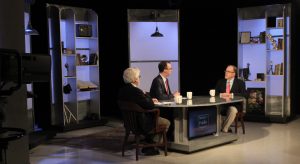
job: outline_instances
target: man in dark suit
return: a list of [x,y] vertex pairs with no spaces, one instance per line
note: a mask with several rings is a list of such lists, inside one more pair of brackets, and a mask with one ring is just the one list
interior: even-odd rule
[[177,91],[172,94],[170,88],[169,83],[167,78],[171,75],[172,71],[172,67],[170,62],[168,61],[161,61],[158,66],[159,71],[159,75],[153,79],[150,90],[150,93],[151,97],[156,98],[159,100],[169,100],[173,98],[175,97],[173,96],[178,96],[181,94]]
[[[216,87],[215,86],[216,94],[219,94],[221,98],[228,99],[233,98],[233,96],[241,96],[246,97],[246,93],[245,84],[242,80],[235,78],[236,74],[237,74],[237,70],[236,66],[232,65],[228,65],[225,71],[225,79],[222,79],[218,81]],[[243,110],[243,104],[240,103],[232,105],[226,106],[222,109],[221,113],[225,113],[228,115],[227,116],[223,124],[222,131],[223,132],[228,133],[226,132],[231,132],[230,126],[233,122],[235,118],[238,111],[239,110]]]
[[[133,102],[137,104],[143,108],[143,109],[150,110],[154,108],[154,103],[159,101],[155,98],[152,98],[148,95],[144,93],[141,89],[137,88],[140,83],[140,70],[137,68],[128,68],[124,71],[123,76],[123,77],[125,84],[125,86],[120,89],[118,99],[124,101],[128,101]],[[153,138],[154,136],[146,134],[155,127],[151,127],[151,125],[155,125],[150,121],[154,121],[153,120],[151,115],[140,115],[144,118],[140,120],[143,121],[141,127],[144,128],[143,130],[145,134],[146,140],[146,142],[150,142],[149,143],[153,142]],[[162,125],[167,127],[167,130],[169,128],[170,124],[169,120],[165,119],[166,118],[159,117],[158,120],[158,125]],[[145,148],[141,151],[147,155],[154,155],[159,154],[158,150],[156,150],[149,148]]]
[[[159,75],[153,79],[150,90],[150,93],[151,97],[156,98],[159,100],[170,100],[174,98],[175,96],[179,96],[181,94],[177,91],[172,94],[171,90],[170,89],[169,83],[167,78],[171,75],[172,71],[172,67],[170,61],[162,61],[158,64],[159,74]],[[174,139],[174,135],[173,110],[169,110],[168,108],[161,108],[161,115],[169,120],[171,120],[171,124],[167,133],[167,136],[168,140],[173,141]]]

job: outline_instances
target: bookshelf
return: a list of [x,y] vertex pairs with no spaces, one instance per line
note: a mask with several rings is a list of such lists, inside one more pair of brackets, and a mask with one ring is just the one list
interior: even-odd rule
[[[290,32],[291,4],[276,4],[274,5],[239,8],[238,11],[238,62],[239,78],[245,80],[243,72],[245,69],[250,71],[246,84],[248,95],[246,109],[246,119],[251,120],[265,120],[277,122],[284,122],[291,115],[290,108],[290,45],[291,41]],[[264,101],[260,104],[253,104],[252,100],[248,101],[254,97],[260,95]],[[242,43],[241,37],[245,32],[250,33],[250,38],[248,43]],[[244,37],[242,41],[246,41]]]
[[66,6],[61,6],[47,3],[49,42],[49,50],[52,57],[52,83],[52,109],[54,117],[54,124],[66,129],[83,128],[103,124],[100,115],[100,94],[99,59],[98,28],[98,18],[97,13],[90,9]]

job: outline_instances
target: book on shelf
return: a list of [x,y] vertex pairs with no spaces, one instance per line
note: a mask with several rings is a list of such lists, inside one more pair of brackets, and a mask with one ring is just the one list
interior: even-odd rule
[[92,82],[88,81],[77,80],[77,87],[78,89],[83,91],[86,90],[91,90],[96,89],[99,87],[97,85]]
[[79,53],[77,53],[76,56],[76,65],[82,65],[81,61],[81,57]]
[[282,50],[284,45],[283,42],[284,44],[283,39],[284,38],[278,38],[278,42],[277,46],[278,50]]
[[275,70],[274,75],[283,75],[283,63],[279,63],[281,64],[276,64],[275,66]]

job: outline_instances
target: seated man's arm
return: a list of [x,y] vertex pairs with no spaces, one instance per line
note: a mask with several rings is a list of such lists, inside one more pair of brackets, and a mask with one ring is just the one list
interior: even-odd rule
[[150,93],[153,98],[157,98],[159,100],[168,100],[174,97],[172,94],[167,95],[165,92],[164,88],[163,87],[165,86],[160,85],[159,81],[154,81],[152,84],[150,91]]
[[241,80],[239,80],[239,81],[238,85],[239,83],[238,92],[233,94],[236,96],[240,96],[245,97],[247,96],[246,86],[245,88],[245,82]]

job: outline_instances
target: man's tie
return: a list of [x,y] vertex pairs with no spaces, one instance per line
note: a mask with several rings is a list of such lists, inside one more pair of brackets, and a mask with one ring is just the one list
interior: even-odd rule
[[169,92],[168,87],[169,89],[168,79],[166,79],[165,84],[166,93],[168,96]]
[[230,81],[227,81],[226,89],[226,93],[230,93]]

